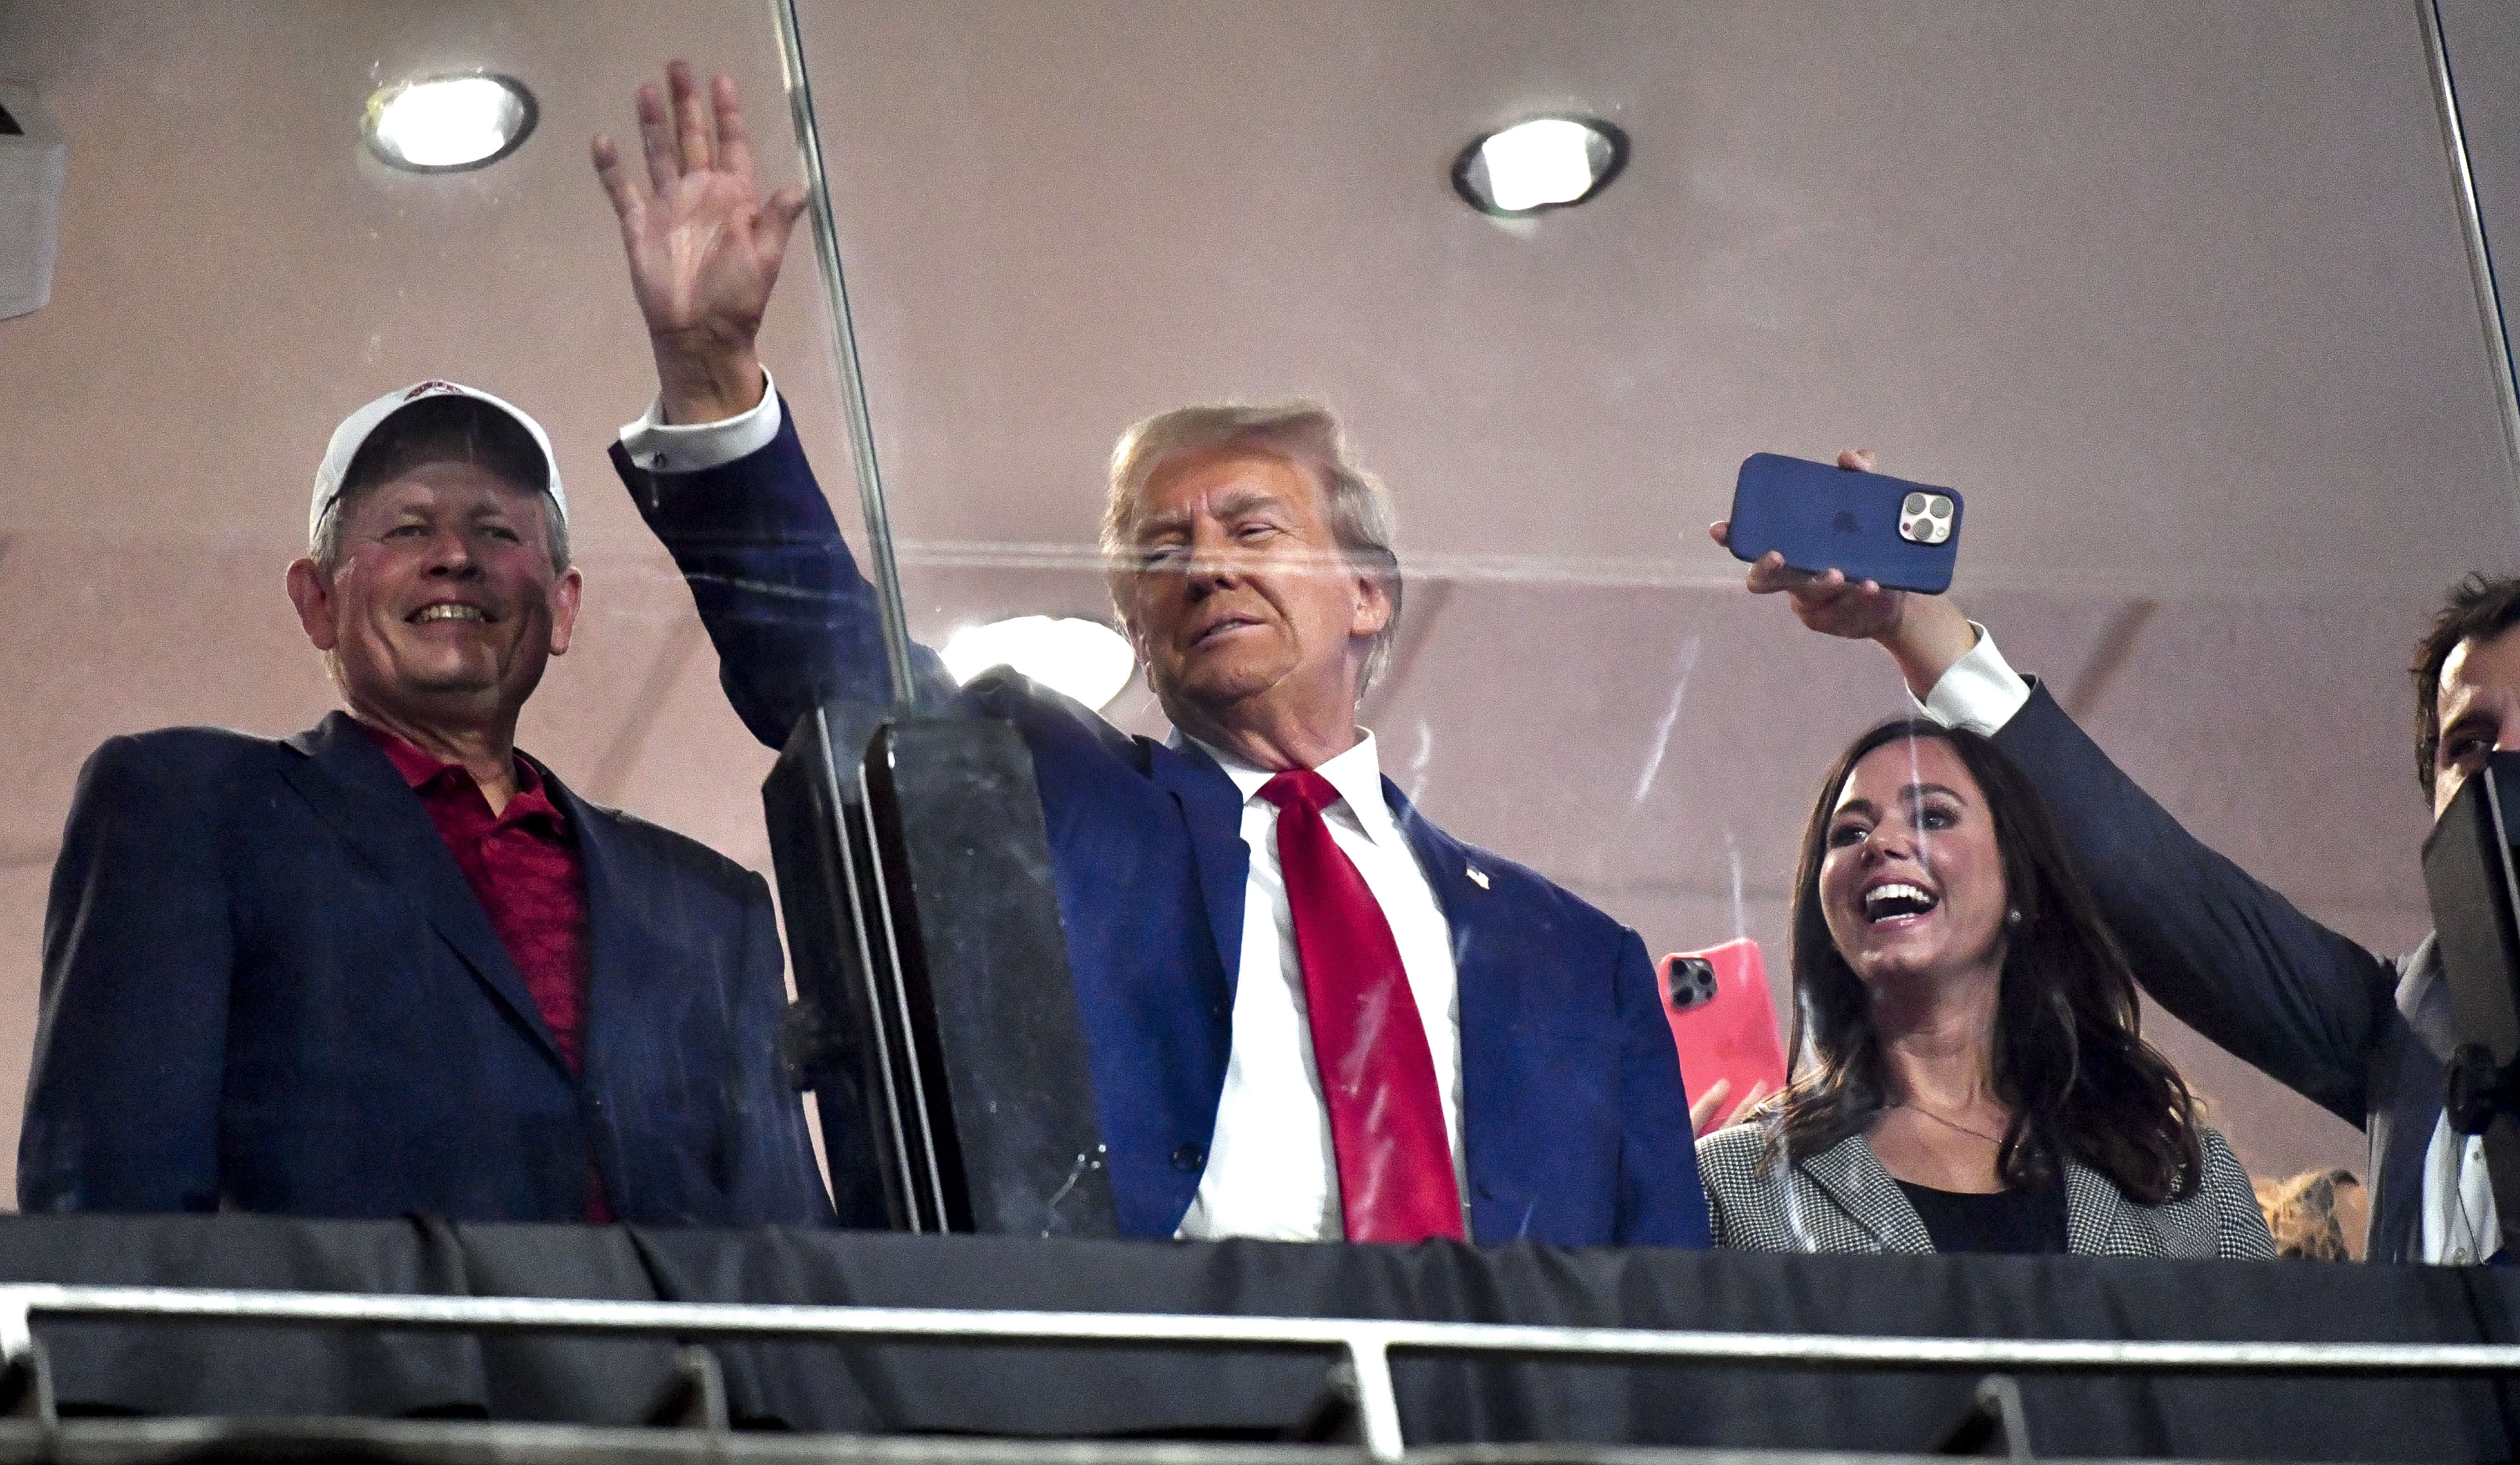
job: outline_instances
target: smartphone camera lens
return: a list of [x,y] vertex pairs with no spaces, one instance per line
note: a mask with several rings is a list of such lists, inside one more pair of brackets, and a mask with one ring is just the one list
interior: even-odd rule
[[1940,544],[1950,537],[1952,530],[1952,516],[1956,506],[1949,497],[1939,494],[1912,493],[1908,495],[1899,524],[1900,537],[1910,542],[1928,546]]
[[1712,1000],[1717,995],[1717,979],[1712,963],[1704,957],[1686,957],[1672,962],[1670,969],[1669,984],[1671,1004],[1675,1009],[1685,1011]]

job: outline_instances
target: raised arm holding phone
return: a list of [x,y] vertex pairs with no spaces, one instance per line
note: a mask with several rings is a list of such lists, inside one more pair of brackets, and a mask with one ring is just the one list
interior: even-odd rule
[[[1894,660],[1920,710],[1942,724],[1985,732],[2034,782],[2145,991],[2197,1031],[2365,1131],[2370,1147],[2370,1259],[2457,1263],[2486,1260],[2499,1243],[2480,1144],[2452,1134],[2443,1116],[2444,1058],[2452,1044],[2449,996],[2431,938],[2402,958],[2379,955],[2303,914],[2281,895],[2186,833],[2071,720],[2044,686],[2013,671],[1989,637],[1946,598],[1895,591],[1835,572],[1796,571],[1771,556],[1751,566],[1746,584],[1754,594],[1783,594],[1804,625],[1826,634],[1872,641]],[[2437,815],[2491,752],[2520,745],[2520,578],[2468,577],[2452,589],[2416,650],[2417,774]],[[1871,454],[1849,452],[1840,465],[1871,470]],[[1728,525],[1710,529],[1725,544]]]

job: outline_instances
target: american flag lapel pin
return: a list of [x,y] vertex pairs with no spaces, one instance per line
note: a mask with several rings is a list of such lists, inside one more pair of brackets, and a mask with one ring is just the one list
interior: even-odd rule
[[1490,890],[1490,880],[1486,873],[1473,865],[1465,867],[1465,873],[1468,879],[1483,891]]

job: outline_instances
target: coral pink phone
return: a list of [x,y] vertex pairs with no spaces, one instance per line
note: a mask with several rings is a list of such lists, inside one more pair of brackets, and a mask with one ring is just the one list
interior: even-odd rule
[[1742,938],[1705,950],[1665,955],[1657,968],[1666,1014],[1677,1044],[1688,1098],[1692,1104],[1719,1080],[1731,1080],[1719,1122],[1757,1085],[1763,1083],[1772,1094],[1783,1085],[1787,1072],[1760,949],[1753,939]]

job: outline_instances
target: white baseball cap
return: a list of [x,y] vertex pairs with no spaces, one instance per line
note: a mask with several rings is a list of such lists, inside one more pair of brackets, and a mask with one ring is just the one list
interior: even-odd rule
[[363,447],[396,415],[416,403],[453,395],[485,405],[528,435],[544,465],[548,488],[563,526],[567,519],[567,506],[557,462],[548,435],[532,417],[501,398],[475,389],[441,380],[430,380],[388,393],[357,409],[337,428],[316,473],[308,524],[310,544],[318,535],[325,512],[338,498],[349,471]]

